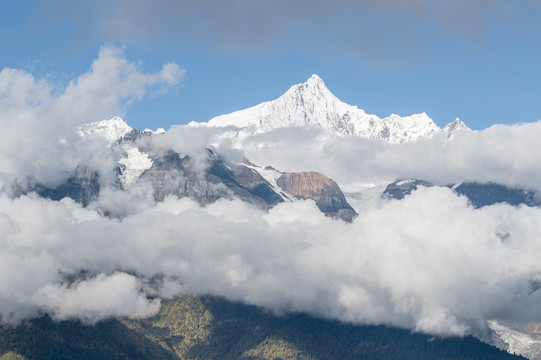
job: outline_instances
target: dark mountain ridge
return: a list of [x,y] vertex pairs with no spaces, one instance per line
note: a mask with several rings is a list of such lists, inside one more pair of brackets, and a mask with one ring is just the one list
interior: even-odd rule
[[[467,197],[470,204],[475,208],[479,208],[499,203],[506,203],[513,206],[524,205],[532,207],[536,207],[541,206],[541,199],[534,190],[508,186],[490,182],[486,183],[472,182],[463,182],[456,185],[446,185],[445,187],[450,188],[458,195],[462,195]],[[437,186],[427,181],[418,179],[399,179],[394,182],[386,186],[382,194],[384,198],[400,200],[421,186],[428,187]]]
[[457,338],[438,338],[401,329],[378,326],[357,326],[319,319],[303,314],[276,316],[256,307],[209,296],[188,296],[166,302],[157,316],[142,320],[114,319],[103,321],[94,326],[84,325],[76,321],[56,322],[47,317],[35,319],[15,327],[5,326],[0,327],[0,359],[56,359],[60,360],[83,359],[129,359],[133,360],[154,359],[233,359],[252,360],[261,359],[304,360],[367,359],[396,360],[401,359],[462,360],[523,359],[483,343],[473,337]]

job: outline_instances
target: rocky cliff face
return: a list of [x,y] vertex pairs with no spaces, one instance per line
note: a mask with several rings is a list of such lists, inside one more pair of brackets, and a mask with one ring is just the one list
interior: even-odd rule
[[149,181],[153,187],[156,200],[161,201],[168,195],[191,198],[202,204],[210,203],[222,198],[232,199],[237,198],[250,203],[262,209],[267,209],[282,201],[281,197],[275,193],[265,179],[254,171],[243,166],[228,163],[209,150],[206,160],[205,169],[201,169],[201,165],[188,156],[182,156],[178,153],[172,152],[154,158],[151,168],[143,172],[140,177],[140,181]]
[[336,183],[322,174],[317,172],[291,172],[282,174],[277,180],[277,184],[286,192],[296,198],[301,199],[313,199],[318,207],[321,211],[332,216],[336,216],[345,220],[350,220],[354,218],[356,214],[345,198],[344,194]]
[[[541,200],[535,191],[527,189],[511,187],[499,184],[491,183],[464,182],[458,184],[448,185],[444,186],[452,189],[456,194],[466,196],[471,206],[478,208],[499,203],[506,203],[514,206],[523,205],[532,207],[541,206]],[[394,199],[399,200],[410,194],[420,186],[427,187],[436,186],[429,182],[418,179],[399,179],[392,183],[387,185],[381,196],[388,199]]]
[[16,197],[27,193],[34,192],[42,197],[57,201],[67,197],[85,206],[98,199],[101,186],[100,181],[100,176],[98,172],[86,166],[79,165],[64,182],[55,187],[48,187],[36,182],[32,179],[26,179],[24,182],[15,184],[14,193]]
[[541,200],[534,191],[526,189],[509,187],[500,184],[490,183],[464,182],[454,188],[456,193],[468,197],[469,202],[475,207],[478,208],[491,205],[497,203],[507,203],[516,206],[523,204],[529,206],[541,206]]
[[390,199],[395,199],[399,200],[410,194],[420,186],[430,187],[434,185],[426,181],[417,179],[400,179],[388,185],[383,192],[382,197]]
[[[168,195],[191,198],[202,204],[210,203],[222,198],[232,199],[237,198],[263,209],[268,209],[279,203],[285,201],[280,192],[285,191],[294,199],[312,199],[323,213],[343,220],[350,221],[357,215],[347,201],[339,186],[324,175],[316,172],[286,173],[275,172],[282,175],[276,180],[279,189],[272,186],[269,181],[251,167],[227,162],[209,149],[205,170],[201,170],[197,164],[188,156],[183,157],[173,152],[156,157],[151,168],[145,171],[140,177],[140,181],[149,181],[153,187],[156,200],[161,201]],[[292,198],[286,197],[288,202]]]

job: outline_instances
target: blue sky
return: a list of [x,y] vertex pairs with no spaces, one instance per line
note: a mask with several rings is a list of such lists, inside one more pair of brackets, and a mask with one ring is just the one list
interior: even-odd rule
[[331,91],[341,100],[382,117],[395,113],[402,115],[425,112],[441,127],[458,116],[473,129],[483,129],[495,123],[533,122],[541,119],[540,91],[541,65],[541,2],[533,0],[453,0],[356,1],[286,0],[162,0],[150,1],[136,0],[98,1],[36,0],[32,1],[5,1],[0,4],[0,69],[7,67],[24,69],[60,87],[87,70],[104,44],[122,47],[126,57],[146,72],[158,71],[164,63],[174,62],[187,71],[180,83],[163,95],[144,98],[128,107],[124,116],[133,127],[152,129],[195,121],[206,121],[213,117],[277,98],[292,85],[304,81],[314,72],[322,77]]

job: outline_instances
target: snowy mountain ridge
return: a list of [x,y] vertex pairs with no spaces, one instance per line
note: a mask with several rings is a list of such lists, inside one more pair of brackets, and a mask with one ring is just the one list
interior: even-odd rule
[[320,77],[314,74],[304,83],[292,86],[288,91],[276,100],[265,102],[252,107],[216,117],[205,123],[191,122],[189,126],[200,126],[219,127],[232,126],[249,129],[251,134],[262,133],[278,128],[287,127],[315,126],[323,128],[333,134],[341,136],[354,135],[365,138],[382,140],[392,143],[399,143],[415,141],[422,138],[430,137],[438,133],[444,133],[448,139],[454,131],[467,127],[458,119],[447,126],[442,130],[424,113],[402,117],[394,114],[382,119],[375,115],[368,114],[356,106],[349,105],[341,101],[329,91]]
[[120,117],[116,116],[111,119],[107,120],[98,121],[82,125],[75,131],[82,137],[92,135],[96,135],[101,136],[112,142],[113,142],[122,137],[134,129],[127,124],[127,122]]
[[[344,103],[331,93],[320,77],[314,74],[304,83],[294,85],[285,93],[276,100],[264,102],[252,107],[216,117],[205,123],[192,122],[188,125],[194,127],[224,127],[231,126],[244,129],[246,134],[252,135],[266,132],[279,128],[312,126],[322,128],[332,134],[340,136],[353,135],[364,138],[381,140],[391,143],[401,143],[410,142],[440,134],[447,139],[451,139],[457,131],[470,130],[458,117],[441,130],[425,112],[403,117],[396,114],[392,114],[385,118],[366,113],[363,109]],[[122,137],[133,130],[122,118],[116,116],[109,120],[98,121],[80,126],[76,131],[80,136],[95,135],[101,136],[112,142]],[[162,128],[155,131],[145,129],[144,132],[150,132],[156,134],[165,132]]]
[[447,139],[451,139],[457,131],[468,130],[472,130],[467,127],[467,125],[458,118],[457,117],[454,121],[446,125],[442,130],[442,131]]
[[[87,136],[99,136],[104,138],[111,142],[113,142],[123,137],[134,129],[128,125],[127,121],[118,116],[114,116],[113,118],[106,120],[96,121],[79,126],[76,130],[77,134],[82,137]],[[142,133],[161,134],[166,132],[163,128],[159,128],[155,131],[148,129],[144,129]]]

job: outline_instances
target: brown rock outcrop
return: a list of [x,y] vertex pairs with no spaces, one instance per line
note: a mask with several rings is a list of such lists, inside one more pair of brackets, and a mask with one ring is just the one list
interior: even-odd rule
[[287,193],[299,199],[310,199],[314,200],[321,211],[328,215],[342,218],[343,220],[350,221],[355,217],[356,213],[349,204],[337,183],[320,173],[311,171],[309,172],[291,172],[285,173],[277,179],[277,184]]

